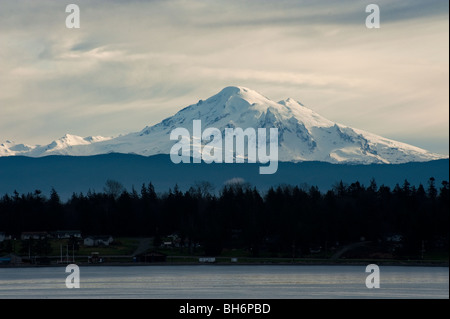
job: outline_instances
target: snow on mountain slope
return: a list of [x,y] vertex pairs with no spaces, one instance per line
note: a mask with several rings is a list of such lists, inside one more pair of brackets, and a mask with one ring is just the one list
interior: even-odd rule
[[24,154],[30,152],[35,146],[28,145],[24,144],[17,144],[11,141],[7,140],[7,141],[1,144],[0,145],[0,156],[10,156],[23,153]]
[[332,122],[292,99],[275,102],[252,90],[242,87],[228,87],[204,101],[202,100],[181,110],[174,115],[153,126],[147,127],[141,131],[113,138],[93,137],[84,138],[68,135],[45,146],[30,146],[8,142],[0,145],[0,156],[21,155],[37,157],[48,155],[94,155],[114,152],[119,153],[132,153],[147,156],[158,154],[168,154],[175,141],[171,141],[169,137],[172,130],[178,127],[185,127],[192,133],[193,120],[202,120],[202,130],[208,127],[214,127],[223,132],[225,128],[278,128],[279,161],[322,161],[334,163],[396,163],[416,162],[434,160],[447,157],[403,143],[384,138],[377,135]]
[[37,157],[51,155],[87,155],[82,148],[78,148],[75,146],[86,145],[91,145],[91,144],[110,140],[111,138],[99,136],[90,136],[85,138],[75,135],[67,134],[45,146],[37,145],[33,146],[22,144],[15,144],[14,142],[8,141],[0,145],[0,156],[7,156],[20,155],[33,157]]

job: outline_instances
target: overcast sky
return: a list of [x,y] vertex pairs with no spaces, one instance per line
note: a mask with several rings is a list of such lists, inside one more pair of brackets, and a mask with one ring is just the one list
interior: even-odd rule
[[[0,142],[7,140],[31,144],[45,144],[68,133],[84,136],[95,135],[109,136],[138,131],[172,115],[180,109],[219,92],[224,86],[237,85],[249,87],[276,101],[291,97],[331,120],[440,153],[449,155],[449,13],[448,0],[370,1],[341,0],[337,1],[268,0],[250,1],[237,0],[121,1],[71,1],[79,5],[81,12],[81,29],[66,29],[66,1],[0,0]],[[367,29],[365,7],[370,3],[377,3],[381,11],[381,29]]]

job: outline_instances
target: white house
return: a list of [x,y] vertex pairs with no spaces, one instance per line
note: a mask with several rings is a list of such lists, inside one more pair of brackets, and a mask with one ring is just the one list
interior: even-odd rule
[[76,238],[82,238],[81,233],[81,231],[77,230],[63,230],[59,231],[59,230],[55,232],[54,237],[60,239],[69,239],[73,237]]
[[39,231],[36,232],[22,232],[21,235],[21,240],[25,240],[34,239],[38,240],[46,238],[50,237],[48,236],[50,235],[47,232]]
[[93,247],[94,246],[109,246],[113,241],[113,237],[111,236],[89,236],[84,239],[84,245],[87,246]]

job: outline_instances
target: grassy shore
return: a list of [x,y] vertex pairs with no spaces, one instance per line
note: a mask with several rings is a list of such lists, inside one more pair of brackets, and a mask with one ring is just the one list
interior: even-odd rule
[[286,259],[269,259],[257,258],[239,259],[235,262],[222,258],[218,257],[214,263],[200,263],[198,258],[190,257],[168,256],[167,261],[163,262],[146,263],[142,262],[134,262],[129,259],[106,256],[103,262],[94,264],[87,262],[87,259],[77,257],[72,261],[60,263],[57,259],[48,264],[31,264],[27,263],[15,264],[0,264],[0,268],[31,267],[64,267],[68,264],[76,263],[79,266],[91,266],[95,267],[110,266],[187,266],[206,265],[210,266],[225,265],[230,266],[255,265],[253,266],[264,265],[307,266],[366,266],[370,264],[376,264],[379,266],[404,266],[427,267],[449,267],[448,261],[411,260],[366,260],[362,259],[354,260],[355,259],[339,260],[307,259],[296,259],[292,260]]
[[[198,260],[205,255],[204,250],[200,247],[193,249],[169,247],[153,247],[153,240],[147,240],[143,251],[160,253],[165,256],[165,262],[145,263],[133,258],[135,253],[142,250],[143,239],[139,238],[119,237],[109,246],[91,247],[85,246],[80,243],[78,247],[68,244],[68,239],[53,239],[48,241],[48,252],[42,259],[27,250],[26,242],[17,241],[14,246],[17,255],[21,256],[24,262],[21,266],[44,265],[65,265],[70,262],[82,265],[93,265],[87,261],[95,252],[101,259],[101,263],[95,263],[94,265],[147,265],[151,264],[166,265],[190,265],[205,264]],[[373,263],[380,265],[442,266],[449,267],[449,252],[425,252],[422,258],[413,257],[395,258],[347,258],[331,259],[332,252],[320,252],[315,254],[293,257],[288,254],[275,254],[262,250],[258,256],[254,256],[246,249],[223,249],[220,255],[215,256],[214,264],[227,265],[365,265]],[[0,252],[0,257],[8,253]],[[1,268],[13,265],[0,265]]]
[[52,256],[56,256],[61,254],[61,248],[63,256],[65,256],[67,252],[72,256],[73,253],[76,256],[83,256],[90,255],[94,252],[98,252],[101,256],[112,255],[116,256],[119,255],[132,255],[139,243],[139,239],[136,238],[122,237],[119,238],[115,239],[111,245],[107,246],[91,247],[80,244],[77,250],[73,251],[72,246],[67,244],[67,240],[63,239],[56,239],[50,241],[51,251],[48,255]]

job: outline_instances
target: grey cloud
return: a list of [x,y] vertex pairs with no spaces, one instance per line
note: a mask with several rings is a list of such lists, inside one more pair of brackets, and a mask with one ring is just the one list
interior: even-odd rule
[[383,23],[388,23],[427,17],[448,15],[449,5],[448,1],[436,0],[426,1],[422,0],[402,1],[381,0],[377,1],[357,1],[353,0],[327,1],[306,1],[286,0],[284,1],[263,1],[264,5],[259,1],[234,1],[228,2],[232,8],[228,8],[228,12],[236,13],[240,12],[241,14],[226,15],[227,8],[224,8],[224,14],[217,19],[204,22],[203,18],[193,22],[200,26],[221,28],[226,27],[263,26],[292,26],[297,25],[301,26],[324,25],[345,25],[364,24],[367,14],[364,10],[368,4],[374,3],[379,5],[381,18]]
[[90,39],[77,43],[70,48],[70,50],[75,51],[81,51],[83,52],[88,51],[97,48],[99,45],[99,41],[89,40]]
[[[400,118],[397,131],[404,132],[403,141],[408,142],[433,123],[437,127],[445,127],[444,109],[448,109],[447,86],[442,80],[449,72],[445,48],[448,32],[437,29],[448,22],[448,2],[440,0],[423,1],[357,1],[351,0],[307,1],[287,0],[161,1],[77,0],[81,10],[81,30],[69,30],[64,27],[66,3],[52,0],[32,1],[2,0],[0,12],[0,56],[2,67],[0,78],[0,140],[9,139],[26,142],[38,137],[45,143],[68,132],[81,135],[111,135],[138,130],[174,113],[181,108],[216,93],[223,87],[230,85],[243,85],[257,90],[275,100],[291,97],[297,99],[333,120],[344,120],[349,125],[361,128],[374,128],[374,134],[393,133],[382,123],[395,123],[392,119]],[[370,33],[365,28],[365,6],[373,2],[380,4],[382,32]],[[438,130],[422,135],[440,136],[448,141],[448,131]],[[421,20],[428,30],[414,29]],[[364,114],[379,114],[378,119],[364,118]],[[426,80],[418,84],[410,80],[415,76]],[[421,115],[421,123],[411,118],[412,113]],[[417,48],[416,42],[425,40],[426,45]],[[427,148],[441,149],[435,142]],[[424,112],[424,101],[432,101]],[[385,25],[401,21],[392,28]],[[416,95],[406,100],[402,95]],[[361,111],[366,106],[371,112]]]

